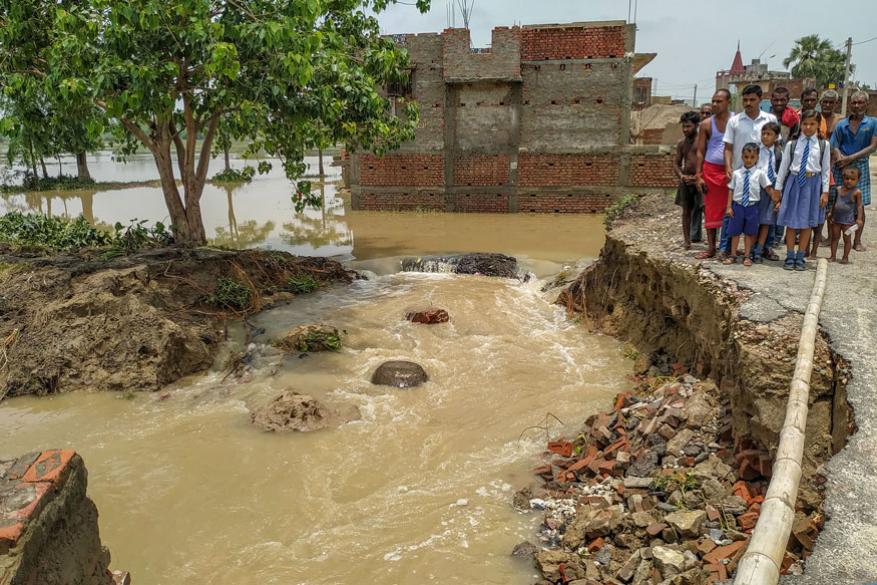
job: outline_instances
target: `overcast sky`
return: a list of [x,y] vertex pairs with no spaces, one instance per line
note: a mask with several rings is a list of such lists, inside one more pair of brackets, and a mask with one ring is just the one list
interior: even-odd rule
[[[822,1],[806,0],[709,2],[690,0],[638,0],[636,51],[641,52],[657,52],[657,58],[638,75],[657,78],[659,94],[691,99],[694,84],[698,84],[698,101],[707,100],[715,87],[715,71],[730,68],[739,38],[744,64],[761,55],[773,70],[783,70],[782,61],[790,51],[795,39],[815,33],[830,40],[840,49],[847,37],[852,37],[854,42],[877,38],[877,0],[848,0]],[[627,20],[628,2],[621,0],[476,0],[471,26],[474,44],[479,47],[490,45],[490,29],[497,26],[601,20]],[[383,31],[389,34],[412,32],[438,32],[447,27],[447,0],[432,0],[432,11],[422,15],[412,6],[398,4],[379,16]],[[853,46],[853,62],[858,66],[854,77],[877,88],[877,39]],[[716,6],[728,6],[730,10],[721,13]],[[463,26],[458,12],[456,26]],[[836,10],[826,13],[825,7]]]

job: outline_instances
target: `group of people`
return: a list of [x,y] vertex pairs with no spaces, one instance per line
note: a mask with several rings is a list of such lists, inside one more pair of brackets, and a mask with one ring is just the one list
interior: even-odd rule
[[849,104],[849,116],[836,115],[840,97],[835,90],[827,90],[820,97],[815,89],[806,89],[800,97],[801,110],[789,107],[789,90],[781,86],[772,91],[770,112],[761,110],[762,88],[751,84],[742,91],[743,112],[730,114],[731,92],[721,88],[701,110],[683,113],[680,121],[683,135],[677,146],[675,170],[680,181],[675,202],[682,207],[682,229],[685,248],[690,250],[692,242],[702,241],[702,228],[706,229],[707,249],[695,256],[699,259],[717,258],[727,264],[735,264],[740,257],[745,267],[768,260],[782,260],[772,249],[784,241],[787,249],[783,267],[788,270],[806,270],[806,257],[815,258],[823,240],[822,229],[827,222],[830,248],[829,261],[835,261],[841,237],[845,243],[841,263],[849,263],[850,250],[864,251],[861,238],[865,223],[865,208],[870,202],[870,181],[869,156],[877,150],[877,119],[866,115],[869,97],[865,91],[853,92]]

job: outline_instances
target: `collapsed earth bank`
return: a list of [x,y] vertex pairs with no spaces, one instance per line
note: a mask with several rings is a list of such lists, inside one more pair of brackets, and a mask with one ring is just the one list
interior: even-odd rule
[[0,398],[32,394],[40,395],[84,389],[154,391],[187,375],[209,369],[225,336],[227,319],[245,317],[319,286],[352,280],[354,275],[332,259],[297,257],[282,252],[254,250],[244,251],[168,248],[109,259],[100,251],[46,255],[42,252],[0,247]]

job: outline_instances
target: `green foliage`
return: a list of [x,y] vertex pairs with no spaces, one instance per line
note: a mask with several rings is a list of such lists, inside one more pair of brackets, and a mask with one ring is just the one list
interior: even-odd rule
[[251,290],[244,285],[232,279],[225,277],[220,277],[217,281],[214,292],[206,298],[207,303],[220,307],[235,310],[243,310],[249,306],[251,298]]
[[303,336],[297,349],[304,352],[311,351],[322,351],[326,350],[333,351],[339,351],[342,347],[342,342],[340,334],[336,331],[331,332],[325,331],[310,331]]
[[319,288],[319,283],[313,276],[307,273],[304,273],[299,275],[293,276],[287,279],[286,286],[290,291],[296,294],[304,294],[312,292]]
[[113,239],[111,235],[92,226],[81,216],[73,220],[62,218],[51,218],[38,213],[26,214],[13,211],[0,217],[0,240],[17,245],[35,246],[66,251],[89,247],[103,247],[109,245]]
[[638,202],[639,196],[633,194],[629,194],[619,199],[607,208],[604,217],[604,225],[607,229],[611,228],[615,220],[622,216],[624,211]]
[[693,471],[689,470],[679,470],[669,474],[655,477],[652,485],[656,490],[664,492],[668,494],[678,490],[684,495],[685,493],[699,488],[701,484],[699,479],[694,475]]
[[5,184],[0,184],[0,192],[42,191],[64,191],[91,188],[96,184],[94,180],[90,179],[83,179],[66,175],[62,175],[57,177],[41,178],[32,174],[26,173],[21,185]]
[[[220,143],[233,139],[246,143],[248,153],[260,151],[282,159],[287,176],[297,181],[305,172],[304,152],[328,144],[344,144],[352,150],[366,148],[383,153],[412,138],[418,121],[417,104],[396,98],[395,107],[379,88],[410,76],[408,52],[382,36],[376,14],[397,0],[173,0],[63,0],[18,0],[0,3],[0,63],[8,81],[37,97],[41,87],[50,101],[57,97],[71,104],[95,106],[108,118],[119,154],[132,154],[139,144],[147,147],[156,159],[175,234],[182,243],[203,243],[206,238],[200,215],[185,211],[200,200],[214,141],[221,133]],[[303,205],[319,202],[304,181],[292,196]],[[420,11],[429,9],[430,0],[417,0],[415,4]],[[178,168],[168,163],[175,148]]]
[[829,40],[820,38],[817,34],[801,37],[796,41],[789,55],[783,62],[784,67],[792,66],[791,73],[794,78],[812,78],[816,79],[818,87],[824,87],[831,83],[843,83],[845,75],[845,53],[835,48]]
[[224,170],[214,175],[211,179],[212,182],[219,183],[236,183],[251,182],[257,170],[251,166],[246,166],[242,169],[232,169]]
[[108,256],[129,255],[146,248],[151,248],[168,246],[174,243],[172,234],[168,231],[163,223],[158,222],[152,227],[145,226],[146,220],[134,220],[126,227],[117,222],[114,227],[114,236]]

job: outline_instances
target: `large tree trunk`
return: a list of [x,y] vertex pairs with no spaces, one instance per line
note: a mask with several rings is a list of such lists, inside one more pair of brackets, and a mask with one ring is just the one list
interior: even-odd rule
[[40,155],[39,160],[41,167],[43,178],[46,181],[49,177],[46,165],[43,157],[41,156]]
[[91,181],[92,179],[87,163],[86,152],[83,151],[76,154],[76,158],[78,178],[83,181]]
[[[184,207],[174,174],[173,163],[170,153],[170,143],[166,143],[157,145],[157,152],[153,153],[159,173],[162,190],[171,221],[175,240],[178,244],[186,246],[198,246],[207,243],[199,206]],[[192,187],[192,182],[184,179],[183,184]],[[187,188],[186,196],[188,201],[190,194]]]

